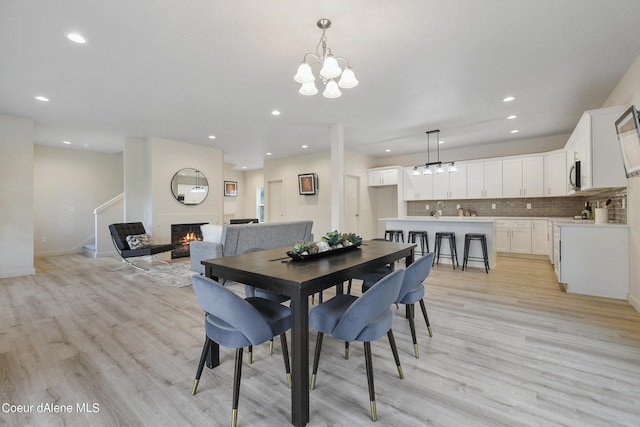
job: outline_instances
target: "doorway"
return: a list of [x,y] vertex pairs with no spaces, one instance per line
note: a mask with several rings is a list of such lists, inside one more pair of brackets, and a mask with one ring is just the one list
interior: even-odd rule
[[353,175],[346,175],[345,190],[345,220],[346,232],[354,233],[359,235],[360,203],[360,177]]
[[268,181],[267,186],[268,184],[268,203],[266,207],[269,214],[269,222],[281,222],[285,221],[284,202],[284,180],[278,180]]

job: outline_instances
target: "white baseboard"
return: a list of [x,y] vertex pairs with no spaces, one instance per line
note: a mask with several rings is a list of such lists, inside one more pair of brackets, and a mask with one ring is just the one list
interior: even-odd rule
[[31,268],[32,269],[19,270],[15,271],[1,272],[0,275],[0,279],[3,278],[18,277],[22,276],[35,275],[36,273],[35,269]]

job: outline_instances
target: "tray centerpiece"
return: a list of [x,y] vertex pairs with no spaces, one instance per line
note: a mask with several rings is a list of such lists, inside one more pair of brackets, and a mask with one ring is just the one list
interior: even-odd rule
[[340,253],[346,251],[356,249],[362,244],[362,238],[354,233],[341,233],[336,230],[327,233],[320,241],[314,242],[304,242],[295,244],[291,250],[287,251],[287,255],[294,261],[303,261]]

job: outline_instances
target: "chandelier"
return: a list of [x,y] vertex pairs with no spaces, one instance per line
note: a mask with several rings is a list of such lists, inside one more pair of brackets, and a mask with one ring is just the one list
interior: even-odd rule
[[[318,75],[325,87],[322,95],[327,98],[339,98],[342,94],[340,88],[346,89],[356,87],[358,82],[353,71],[350,67],[348,62],[345,58],[333,56],[331,50],[327,45],[326,31],[331,25],[331,21],[325,18],[318,20],[317,25],[323,32],[315,52],[306,53],[294,77],[295,81],[301,84],[299,93],[306,96],[311,96],[318,93],[315,83],[316,78],[312,71],[312,67],[317,66],[320,68]],[[345,63],[343,70],[338,63],[339,60]],[[340,77],[340,81],[336,82],[336,77]]]
[[193,188],[192,186],[191,192],[197,192],[199,193],[206,192],[206,190],[203,185],[202,187],[199,183],[199,179],[200,171],[196,170],[195,172],[196,176],[196,184]]
[[[423,168],[421,173],[424,175],[430,175],[433,173],[432,168],[434,165],[436,174],[440,174],[444,172],[443,165],[439,158],[439,148],[440,140],[439,136],[440,130],[436,128],[436,130],[427,131],[427,154],[428,158],[426,163],[423,165],[415,166],[411,174],[415,176],[420,174],[419,168]],[[430,161],[430,134],[436,134],[437,160],[433,162]],[[448,173],[457,172],[457,167],[455,166],[455,162],[450,162],[448,166]]]

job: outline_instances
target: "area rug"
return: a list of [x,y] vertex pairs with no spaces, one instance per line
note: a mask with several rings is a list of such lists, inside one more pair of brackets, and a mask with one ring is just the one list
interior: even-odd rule
[[147,275],[154,280],[173,287],[183,287],[192,285],[191,276],[196,273],[191,270],[189,260],[184,261],[177,261],[166,264],[155,262],[150,266],[149,266],[147,271],[138,273],[141,274]]

